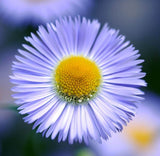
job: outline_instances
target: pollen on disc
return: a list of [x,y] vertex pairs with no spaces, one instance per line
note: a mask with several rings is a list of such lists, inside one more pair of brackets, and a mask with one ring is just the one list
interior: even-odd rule
[[73,101],[78,102],[82,102],[88,100],[94,96],[94,95],[97,91],[100,84],[101,78],[100,70],[99,69],[95,62],[92,61],[84,57],[80,56],[70,56],[70,57],[63,59],[58,65],[55,71],[55,81],[58,92],[61,95],[67,100],[72,102]]

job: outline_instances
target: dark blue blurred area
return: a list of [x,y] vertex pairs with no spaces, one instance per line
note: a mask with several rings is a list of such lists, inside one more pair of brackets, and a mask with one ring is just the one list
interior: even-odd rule
[[[20,116],[16,110],[16,106],[14,107],[13,101],[10,89],[12,86],[9,81],[9,76],[11,73],[11,65],[13,60],[15,59],[14,56],[17,52],[17,49],[21,48],[21,44],[24,43],[24,36],[30,35],[30,32],[34,32],[37,30],[37,26],[32,27],[31,25],[27,26],[17,26],[9,24],[0,14],[0,156],[73,156],[93,156],[97,154],[92,147],[87,147],[84,145],[76,144],[72,145],[68,145],[68,143],[57,143],[56,138],[54,141],[49,139],[43,138],[41,134],[36,134],[36,132],[32,130],[32,125],[29,125],[23,122],[22,116]],[[111,28],[120,29],[120,34],[125,35],[127,40],[130,40],[137,49],[139,49],[141,56],[145,61],[143,64],[143,71],[147,73],[145,79],[148,84],[147,90],[145,89],[146,93],[152,92],[156,97],[160,96],[160,26],[160,0],[94,0],[95,4],[88,14],[86,18],[97,19],[103,24],[107,22]],[[156,111],[160,112],[160,102],[153,102],[148,103],[147,107],[154,106],[156,107]],[[86,150],[84,152],[80,151],[84,149]],[[151,155],[154,156],[159,156],[157,155]],[[160,151],[158,154],[160,155]]]

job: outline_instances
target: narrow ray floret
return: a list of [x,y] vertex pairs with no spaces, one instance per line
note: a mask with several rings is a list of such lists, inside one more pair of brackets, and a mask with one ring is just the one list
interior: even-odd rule
[[26,115],[24,118],[25,122],[34,123],[33,128],[37,128],[37,132],[43,132],[44,135],[53,139],[57,136],[59,142],[67,139],[71,144],[74,142],[83,142],[88,143],[91,139],[101,143],[101,139],[107,139],[114,132],[121,131],[126,124],[131,120],[135,113],[136,107],[142,99],[143,92],[138,88],[147,85],[142,78],[146,75],[141,70],[143,60],[139,59],[140,55],[138,51],[127,41],[125,41],[125,36],[119,35],[119,31],[109,28],[107,24],[100,28],[100,23],[96,20],[91,21],[79,16],[73,19],[68,17],[57,20],[53,23],[47,24],[46,28],[40,25],[36,34],[31,33],[31,36],[24,39],[29,43],[23,45],[23,49],[19,50],[19,55],[16,55],[16,61],[14,61],[12,66],[13,74],[10,81],[16,85],[11,89],[16,93],[12,96],[16,99],[15,103],[20,106],[18,109],[20,114]]

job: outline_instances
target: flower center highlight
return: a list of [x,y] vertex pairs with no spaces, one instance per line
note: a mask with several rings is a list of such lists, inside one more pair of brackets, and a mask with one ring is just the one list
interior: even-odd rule
[[60,95],[66,100],[69,102],[81,103],[82,102],[90,100],[97,92],[100,85],[101,80],[101,76],[100,71],[97,65],[92,61],[88,59],[81,56],[71,56],[69,57],[64,59],[60,62],[55,71],[55,81],[56,87],[58,91],[59,95]]

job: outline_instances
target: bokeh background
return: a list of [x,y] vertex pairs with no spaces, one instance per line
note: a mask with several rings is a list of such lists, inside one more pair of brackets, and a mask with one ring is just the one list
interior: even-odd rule
[[88,18],[97,19],[103,24],[107,22],[109,26],[120,30],[120,34],[126,35],[127,40],[131,41],[136,48],[140,50],[141,56],[145,61],[143,64],[143,71],[147,73],[145,79],[148,84],[147,88],[143,89],[145,92],[145,99],[139,107],[136,118],[126,127],[125,127],[123,132],[116,134],[106,142],[105,141],[101,144],[93,143],[88,146],[81,144],[68,145],[68,143],[57,143],[57,140],[52,141],[41,136],[41,134],[36,134],[31,125],[26,124],[16,110],[16,107],[11,96],[12,92],[10,90],[12,86],[9,80],[9,75],[11,75],[11,66],[14,56],[17,52],[17,49],[21,48],[21,44],[24,43],[24,36],[30,35],[30,32],[34,32],[37,30],[37,26],[28,25],[21,25],[21,26],[13,24],[9,21],[14,15],[4,18],[5,14],[0,11],[0,156],[108,156],[160,156],[160,15],[160,0],[93,0],[93,4],[86,14],[82,12],[79,14]]

